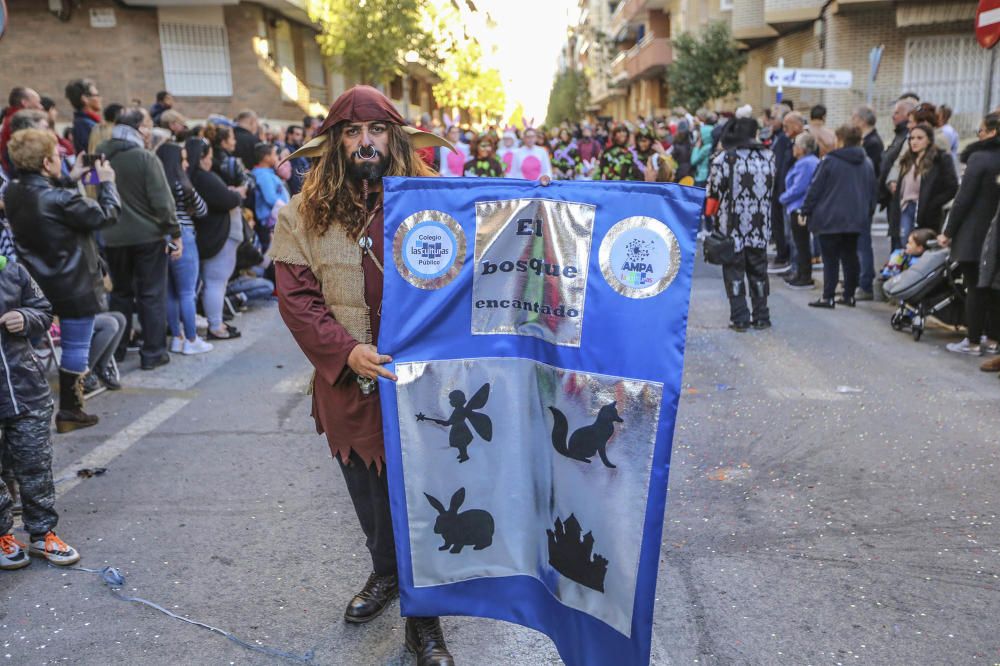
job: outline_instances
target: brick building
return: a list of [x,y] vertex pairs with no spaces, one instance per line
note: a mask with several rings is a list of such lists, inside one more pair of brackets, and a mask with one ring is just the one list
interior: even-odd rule
[[749,61],[745,71],[743,99],[758,108],[773,102],[775,89],[765,86],[764,71],[784,57],[785,66],[850,70],[853,74],[853,85],[849,90],[785,89],[785,96],[793,100],[797,109],[821,103],[827,107],[831,126],[848,120],[854,107],[865,103],[869,77],[869,53],[874,46],[885,46],[873,96],[873,106],[880,119],[880,129],[889,130],[890,105],[903,92],[911,91],[936,104],[946,103],[954,109],[953,125],[966,136],[973,133],[985,109],[1000,106],[1000,66],[993,55],[979,47],[974,38],[974,17],[977,3],[973,0],[902,1],[880,0],[738,0],[733,3],[732,26],[735,37],[749,47]]
[[[170,90],[176,98],[176,107],[191,118],[204,118],[215,112],[232,117],[242,109],[253,108],[261,117],[278,122],[300,121],[306,113],[324,114],[331,100],[357,81],[323,56],[315,39],[317,29],[305,13],[306,0],[261,0],[253,3],[240,0],[56,0],[7,0],[10,17],[7,33],[0,42],[0,93],[16,85],[28,85],[56,100],[66,120],[72,112],[63,94],[66,82],[84,76],[95,81],[105,103],[139,101],[148,108],[158,90]],[[414,117],[434,107],[431,89],[433,75],[414,63],[408,76],[387,82],[385,88],[404,114]]]

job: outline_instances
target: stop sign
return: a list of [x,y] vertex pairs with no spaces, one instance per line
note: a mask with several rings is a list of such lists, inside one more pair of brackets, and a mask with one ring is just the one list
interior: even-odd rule
[[988,49],[993,47],[1000,39],[1000,0],[980,0],[976,16],[976,37],[979,44],[984,48]]

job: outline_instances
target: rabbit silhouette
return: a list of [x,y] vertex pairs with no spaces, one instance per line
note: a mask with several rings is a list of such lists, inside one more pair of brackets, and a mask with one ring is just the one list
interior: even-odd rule
[[453,554],[460,553],[465,546],[473,546],[473,550],[483,550],[492,544],[494,532],[494,520],[491,514],[485,510],[475,509],[459,513],[458,509],[464,501],[466,492],[464,486],[455,492],[451,499],[449,508],[447,510],[439,500],[425,492],[428,501],[439,513],[433,531],[443,537],[445,543],[437,550],[442,551],[450,549]]

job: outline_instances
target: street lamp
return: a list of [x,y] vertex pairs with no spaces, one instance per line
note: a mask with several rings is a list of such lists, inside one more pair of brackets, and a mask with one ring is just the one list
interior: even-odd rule
[[404,58],[406,65],[404,69],[403,82],[403,115],[405,120],[409,121],[409,105],[410,91],[409,64],[417,63],[420,59],[419,53],[411,49],[405,53]]

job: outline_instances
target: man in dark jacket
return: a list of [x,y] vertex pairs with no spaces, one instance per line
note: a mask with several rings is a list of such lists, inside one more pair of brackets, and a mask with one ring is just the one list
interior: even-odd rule
[[980,346],[981,336],[996,332],[987,330],[990,315],[1000,316],[1000,299],[995,298],[995,292],[987,287],[979,286],[980,268],[986,237],[1000,201],[1000,185],[996,182],[1000,173],[1000,113],[991,113],[984,118],[978,132],[979,141],[972,143],[963,150],[959,160],[967,165],[962,180],[943,230],[938,239],[942,246],[951,247],[950,258],[959,263],[966,286],[965,321],[968,331],[968,337],[961,342],[948,345],[948,350],[976,355],[982,353]]
[[[862,135],[862,147],[873,167],[876,180],[879,180],[882,156],[884,151],[884,146],[876,127],[876,115],[870,107],[860,105],[852,116],[852,124],[859,129]],[[871,233],[871,221],[867,228],[863,230],[859,238],[858,249],[860,265],[860,277],[859,292],[855,300],[862,301],[873,300],[873,285],[875,273],[873,248]]]
[[65,89],[65,96],[70,102],[74,109],[72,129],[72,134],[74,149],[77,154],[87,151],[91,130],[97,125],[101,123],[102,118],[101,114],[102,108],[101,97],[94,82],[88,79],[77,79],[69,83]]
[[834,309],[834,297],[842,263],[844,271],[844,294],[836,303],[854,307],[860,271],[857,247],[858,239],[865,227],[869,226],[876,202],[876,181],[873,168],[861,146],[861,133],[855,126],[843,125],[836,130],[837,148],[825,156],[814,174],[801,211],[808,219],[809,230],[819,237],[824,266],[823,296],[809,306]]
[[156,101],[149,110],[154,125],[160,126],[161,115],[165,112],[173,108],[174,98],[170,92],[163,90],[156,93]]
[[9,570],[22,568],[30,564],[29,553],[44,558],[50,563],[64,566],[73,564],[80,559],[79,553],[53,533],[60,517],[54,508],[55,490],[52,472],[52,454],[50,427],[53,407],[48,383],[34,352],[30,339],[44,335],[53,320],[51,306],[23,266],[0,259],[0,345],[2,349],[0,360],[4,372],[0,373],[0,426],[22,497],[22,519],[31,541],[27,548],[13,537],[13,500],[5,483],[0,483],[0,569]]
[[236,146],[233,154],[242,161],[247,172],[254,167],[254,147],[261,141],[258,137],[259,123],[257,114],[250,110],[244,110],[237,115],[235,122],[234,134],[236,139]]
[[111,139],[99,145],[96,152],[107,156],[117,176],[116,183],[122,200],[122,210],[118,224],[103,233],[113,289],[110,299],[110,308],[125,315],[127,327],[116,355],[122,360],[129,337],[134,301],[138,306],[139,321],[142,327],[143,343],[140,352],[142,369],[150,370],[169,362],[166,345],[167,248],[165,238],[169,236],[177,249],[172,251],[171,257],[179,258],[183,249],[173,196],[161,163],[155,155],[146,149],[146,141],[152,130],[152,119],[144,108],[132,107],[122,112],[113,129]]
[[[882,155],[880,165],[877,170],[879,190],[878,201],[879,206],[887,208],[892,197],[887,185],[886,179],[893,165],[898,158],[905,145],[908,132],[908,115],[917,105],[910,97],[900,99],[896,102],[893,109],[892,118],[895,127],[893,139]],[[892,239],[893,249],[898,249],[898,239]]]
[[774,186],[771,205],[771,240],[775,243],[776,255],[772,263],[768,268],[768,273],[784,273],[790,268],[791,252],[783,208],[779,201],[780,195],[784,192],[785,180],[793,161],[793,139],[784,134],[783,125],[784,119],[790,109],[781,103],[771,109],[771,123],[772,135],[771,150],[774,156]]

